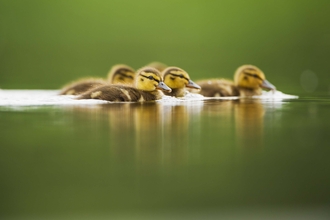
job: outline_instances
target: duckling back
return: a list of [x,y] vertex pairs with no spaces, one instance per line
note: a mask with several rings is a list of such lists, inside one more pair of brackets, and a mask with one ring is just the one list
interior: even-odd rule
[[93,89],[86,92],[80,95],[77,99],[97,99],[115,102],[136,102],[151,101],[156,100],[161,98],[161,94],[157,93],[159,92],[154,93],[146,92],[147,91],[142,91],[136,88],[131,87],[122,85],[105,85]]
[[161,62],[155,61],[156,62],[152,62],[146,65],[146,66],[154,68],[161,72],[169,66]]
[[135,76],[135,71],[130,67],[126,65],[122,64],[117,64],[119,65],[114,65],[110,70],[108,74],[107,80],[100,78],[84,78],[69,84],[62,89],[60,93],[60,95],[78,95],[83,93],[94,88],[96,88],[100,86],[110,84],[114,84],[133,85]]
[[239,89],[235,86],[233,81],[228,80],[224,79],[209,79],[205,80],[201,80],[196,82],[201,88],[200,92],[198,93],[206,97],[215,97],[234,96],[239,96]]
[[84,78],[69,84],[63,87],[59,94],[60,95],[77,95],[94,88],[107,84],[107,83],[104,79],[98,78]]

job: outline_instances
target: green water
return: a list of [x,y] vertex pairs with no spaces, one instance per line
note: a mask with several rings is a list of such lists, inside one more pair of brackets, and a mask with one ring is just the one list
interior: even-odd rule
[[256,100],[224,101],[201,101],[176,104],[153,103],[137,104],[131,103],[73,107],[38,107],[0,108],[0,160],[1,216],[27,218],[48,217],[92,216],[91,220],[101,216],[126,215],[139,216],[149,214],[159,216],[170,213],[179,213],[183,215],[194,213],[212,213],[217,216],[226,211],[288,209],[300,210],[324,208],[328,210],[330,199],[329,155],[330,103],[328,98],[302,99],[272,102]]

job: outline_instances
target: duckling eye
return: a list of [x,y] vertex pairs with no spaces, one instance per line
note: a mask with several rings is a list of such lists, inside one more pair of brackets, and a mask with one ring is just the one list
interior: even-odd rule
[[151,80],[155,79],[153,77],[153,76],[152,77],[151,75],[147,77]]
[[180,74],[179,77],[182,78],[184,77],[183,74]]

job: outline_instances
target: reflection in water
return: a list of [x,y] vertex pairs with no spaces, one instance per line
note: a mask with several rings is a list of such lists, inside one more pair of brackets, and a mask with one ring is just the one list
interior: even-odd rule
[[162,103],[148,103],[134,109],[135,127],[135,143],[137,163],[144,167],[146,166],[169,165],[175,165],[187,162],[189,155],[189,136],[191,132],[190,127],[191,122],[198,112],[199,106],[197,105],[192,106],[188,105],[165,105]]
[[230,125],[234,123],[236,132],[235,139],[236,144],[241,148],[249,148],[253,147],[258,148],[262,147],[263,143],[262,136],[263,138],[263,127],[265,111],[263,106],[260,100],[254,99],[239,99],[241,100],[225,101],[219,101],[211,103],[204,105],[203,111],[209,114],[217,115],[222,117],[221,123],[229,126],[227,128],[223,126],[222,130],[230,129]]
[[265,111],[262,105],[259,100],[240,100],[235,106],[235,120],[237,136],[238,145],[244,147],[254,147],[259,148],[263,146],[263,131],[264,127],[263,127]]
[[[296,204],[300,207],[305,205],[324,204],[329,196],[324,194],[329,184],[325,171],[329,164],[326,156],[330,154],[328,146],[320,144],[316,147],[315,143],[327,143],[329,123],[327,119],[329,107],[302,101],[278,105],[272,101],[243,99],[235,101],[210,100],[197,102],[115,103],[103,105],[47,108],[29,110],[24,109],[19,112],[2,111],[0,119],[2,123],[1,154],[2,180],[4,191],[3,200],[8,208],[8,213],[16,213],[19,209],[24,214],[54,213],[59,209],[61,215],[69,210],[76,210],[76,213],[122,213],[138,211],[171,210],[209,210],[219,208],[225,210],[231,208],[275,206],[289,207]],[[283,111],[277,111],[280,107]]]
[[75,111],[91,113],[94,122],[94,117],[98,117],[100,121],[107,121],[107,128],[102,124],[103,129],[108,129],[110,150],[113,159],[118,161],[135,161],[138,169],[141,165],[145,169],[149,166],[151,170],[154,166],[173,165],[187,162],[189,154],[195,154],[194,149],[189,149],[189,134],[193,135],[200,130],[196,125],[196,121],[200,121],[199,116],[203,102],[178,104],[169,104],[157,102],[155,103],[115,103],[107,105],[100,105],[94,108],[77,107],[73,107]]
[[134,146],[134,133],[135,135],[133,124],[134,126],[134,106],[129,103],[123,103],[117,104],[117,103],[113,105],[102,105],[101,111],[99,112],[103,113],[107,115],[107,121],[110,129],[106,129],[108,130],[111,155],[113,155],[114,159],[118,159],[122,161],[129,161],[133,159],[134,155],[132,155],[132,146]]
[[189,115],[188,110],[186,105],[179,105],[173,106],[167,105],[169,106],[163,106],[163,117],[164,127],[163,138],[167,139],[166,144],[163,148],[163,158],[164,163],[179,164],[177,163],[186,162],[188,158],[189,134]]
[[162,124],[161,109],[158,104],[151,103],[147,103],[137,107],[133,108],[134,112],[134,122],[135,138],[135,142],[134,146],[136,150],[136,154],[137,164],[143,164],[149,166],[157,165],[161,159],[161,146],[164,141],[162,137],[162,131],[163,127]]
[[[106,105],[101,105],[94,108],[74,107],[75,110],[93,113],[93,117],[98,117],[102,124],[102,129],[106,129],[108,133],[110,152],[113,160],[120,161],[133,161],[140,167],[153,169],[156,166],[184,164],[199,157],[200,148],[207,147],[203,145],[201,139],[207,137],[203,123],[203,114],[212,120],[206,124],[206,130],[210,130],[210,126],[220,125],[214,128],[222,135],[227,133],[229,137],[233,127],[236,134],[235,139],[230,141],[230,145],[236,145],[242,148],[261,148],[263,144],[263,127],[265,111],[262,104],[259,100],[245,100],[243,99],[234,101],[219,101],[219,100],[204,102],[185,102],[178,104],[157,102],[155,103],[117,103]],[[193,136],[194,143],[190,143]],[[220,145],[223,143],[215,143],[214,144]]]

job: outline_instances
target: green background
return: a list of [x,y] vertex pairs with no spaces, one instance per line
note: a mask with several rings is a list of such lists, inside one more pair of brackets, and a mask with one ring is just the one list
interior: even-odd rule
[[125,63],[136,69],[152,61],[160,61],[170,65],[175,65],[187,70],[192,79],[212,77],[224,77],[231,78],[236,68],[243,64],[253,64],[259,66],[265,73],[269,81],[276,85],[279,90],[288,93],[302,94],[306,92],[301,85],[301,74],[307,70],[312,71],[318,83],[314,91],[330,95],[330,83],[328,79],[330,48],[330,0],[272,0],[268,1],[258,0],[171,0],[163,1],[141,0],[137,1],[119,0],[106,1],[68,0],[28,0],[0,0],[0,87],[4,89],[58,89],[64,84],[77,78],[85,76],[105,76],[112,65],[119,63]]

